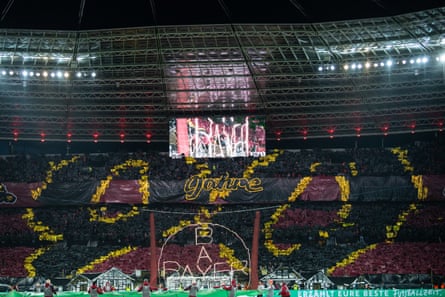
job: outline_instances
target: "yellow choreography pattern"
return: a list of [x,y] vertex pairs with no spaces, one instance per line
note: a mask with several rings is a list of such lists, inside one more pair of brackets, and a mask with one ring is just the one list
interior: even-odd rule
[[[136,216],[140,214],[138,207],[134,206],[133,206],[131,210],[127,213],[120,213],[120,212],[114,216],[105,216],[98,214],[98,213],[97,209],[88,208],[90,215],[90,222],[94,221],[112,224],[120,220],[126,220],[129,218]],[[107,212],[107,208],[108,207],[104,206],[99,209],[101,213],[105,213]]]
[[141,176],[138,181],[139,187],[140,185],[139,191],[142,196],[142,200],[141,198],[143,204],[148,204],[149,198],[149,183],[147,174],[148,172],[149,166],[148,162],[141,160],[127,160],[125,163],[116,165],[110,170],[112,174],[107,176],[106,180],[102,180],[100,184],[96,189],[96,192],[92,196],[91,202],[98,203],[100,199],[105,193],[108,188],[110,183],[113,178],[112,175],[117,176],[119,175],[119,171],[126,170],[129,168],[136,168],[140,167],[141,168],[139,172]]
[[377,244],[372,244],[362,249],[357,250],[348,255],[348,257],[343,259],[341,262],[337,262],[335,266],[328,268],[327,273],[328,275],[332,275],[333,272],[338,268],[344,267],[355,262],[361,255],[365,254],[369,251],[375,249],[377,246]]
[[27,257],[26,258],[24,262],[24,266],[28,273],[28,277],[34,277],[36,276],[36,272],[35,268],[32,263],[35,260],[43,254],[50,248],[48,247],[44,247],[38,249],[33,253]]
[[72,158],[68,160],[64,160],[60,161],[57,165],[52,161],[48,162],[50,169],[46,172],[46,176],[40,187],[36,188],[35,190],[31,190],[31,195],[34,200],[37,200],[41,195],[43,190],[47,189],[48,184],[51,184],[53,181],[52,176],[53,178],[53,173],[58,171],[64,167],[68,166],[70,163],[74,163],[76,161],[81,157],[78,156],[73,156]]
[[35,221],[34,213],[32,209],[31,208],[27,208],[25,214],[21,216],[23,217],[21,218],[25,219],[28,226],[31,229],[35,232],[39,234],[39,240],[42,241],[46,241],[55,242],[63,240],[63,234],[55,234],[55,233],[50,227],[45,225],[40,221]]
[[78,269],[77,268],[76,274],[81,274],[86,272],[90,270],[93,270],[95,265],[102,263],[112,258],[117,258],[128,253],[136,250],[137,248],[129,246],[121,249],[117,250],[111,252],[106,255],[94,260],[87,265]]
[[247,269],[243,263],[234,256],[234,251],[228,247],[221,243],[219,245],[219,255],[222,259],[226,259],[226,261],[233,269],[237,270],[241,270],[247,273],[249,271],[246,271]]

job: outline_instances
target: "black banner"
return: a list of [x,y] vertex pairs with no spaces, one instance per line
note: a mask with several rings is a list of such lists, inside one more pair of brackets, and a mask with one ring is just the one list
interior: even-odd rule
[[[413,182],[410,176],[367,177],[321,176],[298,178],[233,178],[227,175],[215,178],[192,176],[186,180],[170,181],[115,180],[103,181],[91,181],[79,183],[34,183],[30,184],[20,183],[2,183],[0,189],[0,207],[32,207],[44,205],[79,205],[103,203],[146,204],[155,203],[194,203],[198,204],[249,203],[286,203],[299,200],[310,201],[412,201],[419,199],[419,185]],[[441,191],[444,187],[445,176],[434,176],[434,178],[422,178],[426,182],[421,186],[424,193],[429,194],[421,199],[444,200],[445,191]]]

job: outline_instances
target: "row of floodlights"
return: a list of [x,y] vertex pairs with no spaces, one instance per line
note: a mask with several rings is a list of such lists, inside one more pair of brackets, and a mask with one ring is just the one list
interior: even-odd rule
[[[34,71],[22,70],[22,71],[2,69],[0,72],[0,76],[20,76],[24,78],[41,77],[45,78],[68,79],[73,75],[77,78],[85,78],[90,77],[94,79],[97,75],[95,71],[87,72],[89,71],[78,71],[74,73],[67,71]],[[385,61],[375,62],[355,62],[342,65],[343,70],[357,70],[383,67],[387,67],[389,68],[395,65],[418,65],[427,64],[431,59],[427,56],[420,57],[396,61],[389,59]],[[328,64],[326,65],[322,65],[318,67],[318,71],[334,71],[340,66],[333,64]],[[445,62],[445,54],[436,57],[436,62]]]
[[[341,66],[343,70],[357,70],[374,68],[385,67],[389,68],[395,65],[424,65],[431,61],[428,56],[423,56],[421,57],[407,59],[396,61],[389,59],[385,61],[375,62],[356,62],[344,64]],[[323,65],[318,67],[318,71],[334,71],[339,67],[333,64],[329,64],[327,65]],[[436,57],[436,62],[445,62],[445,54]]]
[[[390,128],[389,124],[385,124],[379,128],[384,136],[388,136],[389,134]],[[335,127],[331,127],[326,129],[327,134],[330,139],[333,139],[335,136]],[[300,131],[302,136],[303,136],[303,140],[307,140],[309,135],[309,131],[306,127]],[[411,135],[416,133],[416,123],[412,122],[414,123],[409,124],[408,127],[410,130]],[[281,140],[282,132],[281,130],[275,130],[274,132],[276,141],[280,141]],[[358,126],[354,128],[355,134],[357,137],[361,137],[362,133],[362,127]],[[442,120],[437,123],[437,124],[439,132],[443,132],[444,130],[445,122]]]
[[[390,128],[388,124],[384,124],[380,129],[384,136],[388,136]],[[330,139],[334,138],[336,129],[333,127],[329,127],[326,131]],[[94,132],[91,136],[94,143],[98,143],[100,138],[100,134],[98,132]],[[275,130],[274,132],[276,141],[281,141],[282,132],[281,130]],[[307,140],[309,136],[309,130],[305,128],[301,132],[303,140]],[[126,133],[122,132],[118,135],[120,143],[124,143],[126,138]],[[355,134],[357,137],[361,137],[362,129],[360,126],[354,128]],[[437,123],[439,132],[443,132],[445,124],[442,120]],[[416,133],[416,125],[413,121],[409,126],[412,135]],[[152,137],[152,133],[148,132],[145,134],[146,142],[151,144]],[[19,131],[14,129],[13,134],[13,140],[18,142],[19,138]],[[66,135],[66,140],[68,144],[72,142],[73,135],[70,131]],[[40,135],[40,142],[46,142],[46,133],[42,132],[41,131]]]
[[[98,132],[94,132],[92,135],[92,140],[94,143],[98,143],[100,138],[100,136]],[[19,138],[19,131],[14,129],[13,134],[13,140],[18,142]],[[70,143],[72,142],[73,134],[69,131],[66,135],[66,140],[69,144]],[[40,136],[40,142],[46,142],[47,133],[41,132],[39,136]],[[119,135],[119,142],[124,143],[126,138],[126,134],[122,132]],[[152,133],[148,132],[145,135],[147,143],[151,143],[152,137]]]
[[[25,78],[48,78],[63,79],[67,79],[71,77],[72,73],[68,71],[32,71],[24,70],[20,71],[3,69],[0,72],[0,76],[19,76]],[[94,78],[98,75],[94,71],[90,72],[83,71],[85,72],[74,72],[75,77],[80,78],[85,78],[89,77]]]

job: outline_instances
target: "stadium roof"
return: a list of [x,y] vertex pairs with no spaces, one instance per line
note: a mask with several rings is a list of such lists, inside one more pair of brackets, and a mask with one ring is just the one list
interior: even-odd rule
[[105,143],[147,143],[147,134],[151,143],[169,143],[169,119],[175,117],[264,115],[266,119],[267,139],[271,141],[291,141],[383,135],[408,135],[412,133],[440,131],[445,123],[445,7],[441,1],[317,1],[290,0],[260,1],[209,0],[189,1],[129,1],[131,5],[109,1],[40,1],[9,0],[0,5],[0,140],[16,140],[84,143],[96,140]]

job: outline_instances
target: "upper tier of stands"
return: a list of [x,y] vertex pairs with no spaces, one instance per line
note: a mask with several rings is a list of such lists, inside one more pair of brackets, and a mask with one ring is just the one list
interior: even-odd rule
[[[354,164],[354,168],[359,176],[400,176],[411,174],[437,175],[445,173],[445,145],[421,142],[401,149],[407,150],[407,159],[414,169],[408,173],[396,154],[389,148],[323,149],[284,151],[277,159],[266,167],[257,167],[253,176],[262,177],[292,177],[322,175],[352,175],[352,170],[350,164]],[[89,180],[100,180],[105,179],[113,167],[130,159],[146,161],[149,165],[149,176],[151,180],[182,180],[198,172],[195,166],[187,163],[185,158],[173,159],[164,153],[154,152],[135,152],[133,153],[116,153],[84,154],[75,162],[63,167],[52,177],[54,182],[73,182]],[[70,156],[54,155],[9,155],[0,157],[0,182],[36,182],[44,180],[47,172],[50,168],[49,161],[56,163],[70,158]],[[228,173],[232,176],[241,176],[246,168],[255,158],[230,158],[226,159],[210,158],[198,161],[202,163],[206,163],[211,171],[211,175],[216,177]],[[136,179],[140,177],[139,168],[130,168],[119,173],[119,179]],[[311,165],[318,163],[316,170],[311,170]]]

